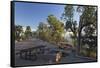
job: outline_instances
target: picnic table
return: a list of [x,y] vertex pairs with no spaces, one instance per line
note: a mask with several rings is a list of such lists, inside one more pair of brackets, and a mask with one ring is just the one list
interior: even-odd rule
[[19,57],[23,59],[27,59],[25,60],[29,59],[27,60],[33,60],[37,59],[37,54],[43,54],[44,52],[44,50],[45,46],[43,45],[39,45],[41,46],[36,46],[31,48],[25,49],[20,50],[19,53]]

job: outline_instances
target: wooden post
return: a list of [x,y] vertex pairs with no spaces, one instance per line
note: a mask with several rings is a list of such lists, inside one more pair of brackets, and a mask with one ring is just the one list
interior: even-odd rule
[[27,59],[28,51],[25,51],[25,59]]
[[22,52],[20,50],[20,58],[24,58],[22,56]]
[[31,50],[30,49],[28,55],[29,59],[33,59],[32,58]]

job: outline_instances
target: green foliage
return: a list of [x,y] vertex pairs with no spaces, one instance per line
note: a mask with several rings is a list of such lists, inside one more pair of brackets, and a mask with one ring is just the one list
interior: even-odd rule
[[57,43],[61,41],[62,41],[63,37],[62,39],[62,35],[64,32],[64,24],[58,20],[55,16],[51,15],[49,15],[47,19],[48,22],[50,26],[51,34],[52,40],[56,42]]
[[43,40],[49,41],[49,32],[50,34],[49,29],[47,25],[48,24],[46,24],[42,22],[41,21],[38,27],[38,30],[37,30],[39,33],[39,38]]
[[37,33],[38,35],[37,31],[32,31],[32,38],[37,38]]
[[62,34],[64,31],[64,24],[58,20],[55,16],[51,15],[49,15],[47,19],[48,23],[46,23],[40,22],[39,27],[38,25],[38,30],[37,30],[39,33],[39,38],[43,40],[45,40],[51,42],[57,43],[61,41],[63,38],[62,39]]
[[23,26],[19,25],[15,25],[15,40],[20,41],[27,39],[28,39],[33,36],[32,35],[32,34],[30,26],[27,26],[25,31],[24,33]]
[[95,7],[87,6],[83,6],[82,8],[82,6],[79,8],[77,9],[83,10],[82,13],[82,15],[80,17],[80,21],[81,25],[80,23],[81,29],[85,26],[92,24],[94,24],[96,27],[96,8]]
[[25,35],[26,39],[28,39],[32,37],[32,33],[31,28],[30,26],[26,26]]
[[72,22],[73,21],[74,9],[72,5],[66,5],[64,9],[64,13],[62,14],[62,18],[63,18],[68,21]]
[[[76,40],[77,36],[77,22],[73,20],[74,14],[74,10],[75,10],[73,6],[71,5],[66,5],[64,9],[64,14],[63,12],[62,17],[66,22],[65,29],[68,30],[70,29],[73,33],[73,39]],[[76,45],[76,43],[73,44]]]
[[20,25],[15,25],[15,39],[18,41],[20,41],[22,32],[23,32],[23,27]]
[[[79,44],[81,41],[81,44],[84,44],[82,45],[81,46],[82,47],[84,45],[87,44],[89,48],[86,50],[89,57],[91,53],[93,50],[96,54],[96,51],[94,51],[97,47],[97,43],[96,45],[97,41],[96,43],[97,39],[96,40],[97,32],[97,20],[96,15],[97,17],[97,11],[96,7],[86,6],[80,6],[76,9],[80,12],[81,9],[81,13],[79,25],[79,35],[78,33],[79,37]],[[81,38],[81,34],[82,30],[84,31],[85,35],[84,34],[83,38]],[[78,45],[80,46],[80,44]],[[82,48],[81,48],[81,49],[82,49]]]

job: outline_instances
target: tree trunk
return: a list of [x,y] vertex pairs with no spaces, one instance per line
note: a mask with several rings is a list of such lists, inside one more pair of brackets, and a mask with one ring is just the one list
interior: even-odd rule
[[77,54],[80,54],[81,44],[81,36],[82,26],[80,22],[79,25],[78,36],[77,40],[78,40],[77,50]]
[[77,53],[80,54],[80,48],[81,36],[81,31],[79,29],[78,38],[78,44],[77,49]]

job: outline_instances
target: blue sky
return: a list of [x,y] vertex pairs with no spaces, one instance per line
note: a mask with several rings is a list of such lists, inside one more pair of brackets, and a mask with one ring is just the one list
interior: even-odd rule
[[[64,13],[64,6],[66,5],[62,5],[48,4],[43,4],[37,3],[39,4],[35,3],[30,3],[20,2],[16,2],[15,5],[15,24],[17,25],[21,25],[25,27],[26,26],[31,26],[32,30],[36,30],[38,25],[39,25],[40,22],[46,22],[44,23],[48,22],[46,20],[48,16],[48,15],[52,14],[58,18],[60,21],[60,16],[61,18],[63,11]],[[75,15],[74,20],[79,21],[79,17],[78,13],[75,12],[74,15],[75,13],[74,17]]]

